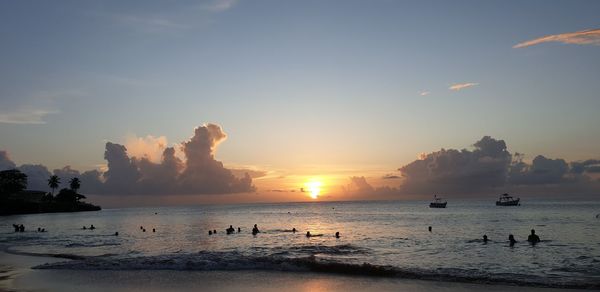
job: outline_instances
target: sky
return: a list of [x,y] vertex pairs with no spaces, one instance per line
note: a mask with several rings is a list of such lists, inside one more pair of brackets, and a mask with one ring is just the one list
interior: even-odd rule
[[[124,195],[135,206],[148,193],[149,169],[168,169],[162,158],[164,149],[171,148],[173,187],[150,197],[158,202],[239,202],[312,200],[315,183],[321,199],[430,198],[434,192],[451,195],[489,194],[508,189],[527,194],[556,193],[598,198],[596,167],[600,154],[600,81],[600,2],[592,1],[290,1],[211,0],[207,1],[1,1],[0,11],[0,147],[7,165],[42,165],[47,169],[24,167],[41,176],[69,166],[80,174],[87,171],[100,201]],[[110,186],[108,152],[132,171],[128,180]],[[440,177],[434,169],[449,156],[462,162],[445,170],[454,175]],[[506,144],[500,152],[474,146],[480,142]],[[186,154],[182,145],[195,139],[204,147]],[[206,180],[195,185],[184,184],[183,173],[190,177]],[[489,168],[489,160],[500,163],[496,173],[477,172]],[[464,189],[474,179],[484,184],[478,189]],[[223,187],[211,186],[215,176]],[[554,180],[539,179],[552,172]],[[418,161],[429,163],[419,171]],[[203,162],[191,167],[187,160]],[[140,162],[145,155],[152,164]],[[458,149],[460,154],[440,150]]]

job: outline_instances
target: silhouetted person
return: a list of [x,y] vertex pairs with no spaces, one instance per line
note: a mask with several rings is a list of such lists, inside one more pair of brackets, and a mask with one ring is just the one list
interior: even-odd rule
[[143,230],[144,229],[143,226],[140,226],[140,230]]
[[96,229],[92,223],[89,229],[92,230]]
[[432,232],[432,228],[430,225],[428,228],[429,233],[430,232]]
[[19,232],[19,225],[15,224],[13,224],[14,232]]
[[217,234],[217,231],[215,230],[213,230],[213,234]]
[[40,232],[46,232],[45,228],[42,228]]
[[239,227],[238,226],[237,232],[240,233],[241,232],[241,228]]
[[539,236],[535,234],[535,230],[533,229],[532,228],[531,233],[528,237],[527,241],[534,245],[540,242],[540,240]]
[[235,230],[232,226],[231,224],[230,227],[226,229],[226,233],[229,234],[231,234],[235,232]]
[[294,227],[292,230],[293,234],[294,233],[297,231]]
[[119,232],[115,232],[114,236],[115,234],[115,236],[119,236]]
[[19,232],[24,232],[25,228],[23,224],[20,224],[19,227]]
[[488,238],[487,235],[484,234],[483,237],[483,242],[486,243],[488,242]]
[[307,231],[306,236],[307,237],[311,237],[311,235],[310,231]]
[[146,232],[146,229],[141,230],[144,232]]
[[509,234],[509,243],[512,248],[516,242],[517,242],[512,234]]
[[336,238],[340,238],[340,233],[338,232],[336,232],[335,235]]
[[258,228],[257,229],[257,224],[254,224],[254,226],[252,230],[252,234],[255,235],[260,232]]
[[213,234],[211,230],[209,230],[208,233],[210,235],[212,235]]
[[154,229],[153,227],[152,232],[155,232],[155,228]]
[[37,229],[38,232],[41,232],[41,228],[39,226]]

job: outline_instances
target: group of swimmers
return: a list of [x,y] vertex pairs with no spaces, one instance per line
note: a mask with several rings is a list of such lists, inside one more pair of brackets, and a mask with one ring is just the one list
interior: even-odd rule
[[[538,235],[535,234],[535,230],[533,229],[531,229],[531,234],[528,236],[527,241],[532,245],[534,245],[540,242],[541,241]],[[514,234],[509,234],[509,236],[508,238],[510,247],[513,247],[517,241],[515,239],[513,235]],[[488,242],[488,238],[487,235],[484,234],[483,236],[483,240],[484,244]]]
[[14,229],[14,232],[24,232],[25,228],[23,224],[17,225],[19,224],[12,224]]
[[[140,230],[142,230],[142,232],[146,232],[146,229],[142,226],[140,226]],[[156,231],[155,227],[154,229],[153,227],[152,232],[155,233]]]
[[83,230],[89,230],[87,229],[91,230],[95,230],[96,228],[92,223],[89,228],[85,226],[82,227]]
[[[227,235],[235,233],[236,229],[231,225],[225,230]],[[254,224],[252,231],[252,235],[256,235],[261,232],[260,231],[257,226],[257,224]],[[322,234],[311,234],[309,230],[308,232],[307,230],[306,237],[320,237],[324,235]],[[218,234],[216,229],[208,231],[208,235]],[[284,230],[290,232],[295,233],[297,232],[296,228],[292,228],[291,230]],[[340,233],[336,231],[335,236],[336,238],[340,238]],[[241,233],[241,229],[239,226],[237,229],[237,233]]]

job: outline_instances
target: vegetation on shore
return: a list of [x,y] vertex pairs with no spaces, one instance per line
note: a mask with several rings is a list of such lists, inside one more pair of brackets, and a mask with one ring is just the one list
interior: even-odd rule
[[39,213],[62,212],[97,211],[102,207],[81,201],[87,198],[78,192],[81,186],[81,182],[78,178],[74,178],[69,181],[69,188],[62,188],[55,197],[54,193],[60,184],[60,178],[54,175],[49,178],[47,183],[52,192],[26,190],[27,184],[27,175],[16,169],[0,171],[0,215],[24,214]]

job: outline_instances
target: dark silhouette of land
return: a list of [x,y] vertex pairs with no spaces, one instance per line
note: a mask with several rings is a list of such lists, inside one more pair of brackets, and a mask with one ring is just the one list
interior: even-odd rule
[[10,170],[0,171],[0,215],[26,214],[39,213],[66,212],[93,211],[101,210],[101,207],[85,202],[80,201],[87,197],[77,192],[81,186],[80,180],[77,177],[70,180],[70,188],[64,188],[60,190],[58,194],[54,197],[54,192],[58,187],[60,183],[60,178],[53,176],[48,179],[48,186],[52,189],[51,193],[42,191],[26,190],[27,184],[27,176],[18,170],[14,169]]

